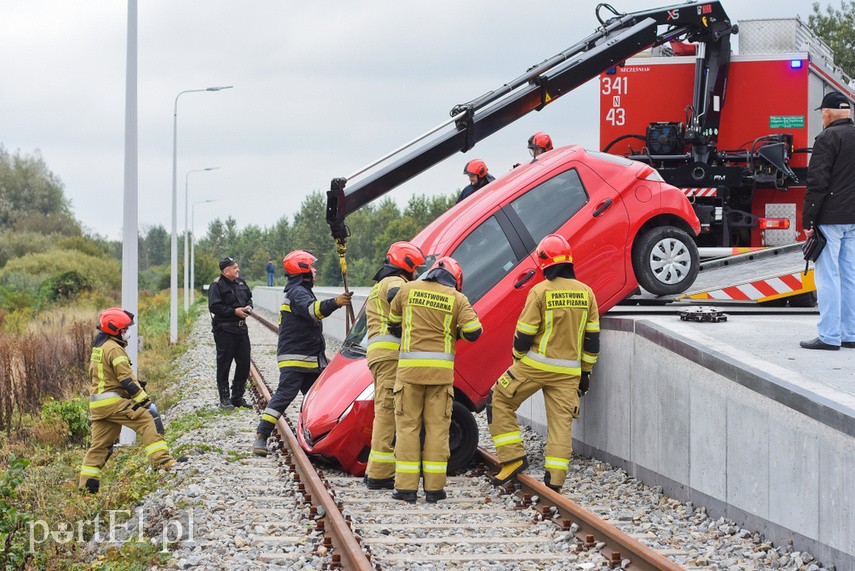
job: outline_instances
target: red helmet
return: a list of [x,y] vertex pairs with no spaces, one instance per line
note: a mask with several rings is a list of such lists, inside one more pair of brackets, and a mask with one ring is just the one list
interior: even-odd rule
[[120,308],[110,308],[103,311],[99,317],[99,329],[103,332],[112,335],[117,336],[121,330],[126,328],[134,324],[134,315]]
[[451,257],[446,256],[437,259],[431,267],[428,276],[435,270],[440,269],[444,270],[452,276],[456,283],[456,288],[458,291],[462,291],[463,283],[463,272],[457,261]]
[[546,152],[553,149],[553,144],[550,136],[544,132],[538,132],[528,139],[528,147],[531,151],[540,150],[540,152]]
[[317,259],[313,254],[303,250],[295,250],[286,255],[283,261],[284,271],[290,275],[297,275],[305,273],[311,273],[313,264]]
[[549,234],[542,239],[537,247],[536,252],[540,268],[543,270],[557,264],[568,263],[573,263],[572,253],[570,245],[566,238],[557,234]]
[[389,264],[411,273],[415,271],[417,267],[424,263],[425,257],[419,248],[409,242],[404,241],[400,241],[392,244],[389,248],[386,259]]
[[463,173],[467,175],[473,175],[480,179],[485,177],[487,175],[488,171],[487,167],[484,161],[480,159],[471,159],[466,165],[464,169]]

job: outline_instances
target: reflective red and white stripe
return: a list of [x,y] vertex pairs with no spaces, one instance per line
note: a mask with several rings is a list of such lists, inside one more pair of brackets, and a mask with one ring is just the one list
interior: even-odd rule
[[798,272],[751,282],[744,284],[689,295],[688,298],[695,299],[733,300],[742,301],[763,301],[780,297],[784,297],[789,294],[804,293],[815,289],[813,279],[813,270],[809,270],[807,277]]
[[681,189],[687,197],[695,196],[700,197],[713,197],[717,196],[717,188],[685,188]]

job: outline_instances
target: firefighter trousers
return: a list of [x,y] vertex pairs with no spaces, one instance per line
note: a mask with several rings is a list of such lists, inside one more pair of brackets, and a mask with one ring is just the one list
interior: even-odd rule
[[[214,328],[213,334],[216,347],[217,377],[217,386],[220,399],[230,399],[235,403],[244,397],[246,384],[249,372],[251,353],[251,348],[249,336],[245,326],[234,331],[222,329],[222,325]],[[235,361],[235,371],[231,386],[231,396],[229,389],[229,374],[232,362]]]
[[395,476],[395,458],[393,444],[395,436],[395,413],[393,388],[395,384],[397,367],[397,360],[387,360],[371,363],[369,367],[374,379],[374,415],[370,453],[366,471],[366,475],[372,479],[389,479]]
[[314,369],[310,372],[281,369],[279,383],[275,392],[272,396],[261,416],[257,431],[265,438],[269,437],[278,419],[295,398],[299,391],[305,395],[320,375],[320,369]]
[[[403,491],[418,491],[420,473],[424,476],[424,491],[438,491],[444,488],[446,481],[447,464],[450,453],[449,448],[449,433],[454,393],[452,384],[432,385],[420,385],[397,380],[394,389],[396,435],[395,452],[396,463],[395,480],[395,489]],[[424,426],[424,446],[421,442],[421,433]]]
[[513,368],[502,375],[492,389],[488,411],[489,428],[500,460],[504,463],[519,459],[525,456],[525,450],[522,444],[522,437],[517,420],[516,412],[523,402],[539,390],[543,392],[547,421],[547,443],[545,449],[545,471],[549,472],[551,485],[561,486],[565,481],[572,449],[572,420],[579,415],[578,377],[566,377],[557,381],[546,381],[535,378],[525,378]]
[[106,406],[92,407],[97,401],[90,402],[92,420],[91,431],[91,445],[84,458],[79,480],[80,487],[84,487],[88,479],[100,480],[103,467],[110,453],[110,448],[119,436],[123,425],[137,432],[152,468],[157,469],[169,469],[174,461],[169,453],[167,445],[162,435],[158,433],[154,418],[148,409],[141,407],[133,409],[134,402],[128,399],[123,399],[118,402]]

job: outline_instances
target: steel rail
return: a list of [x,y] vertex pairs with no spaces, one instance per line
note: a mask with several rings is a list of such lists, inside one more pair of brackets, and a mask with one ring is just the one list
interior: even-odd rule
[[[571,523],[575,523],[580,527],[575,536],[587,546],[593,545],[595,539],[606,544],[601,552],[615,566],[620,567],[621,559],[629,559],[630,563],[624,570],[653,571],[685,571],[685,568],[666,558],[654,549],[646,546],[640,542],[579,505],[565,496],[549,488],[526,473],[520,473],[515,477],[521,486],[524,496],[524,503],[530,503],[530,498],[525,498],[526,494],[538,495],[545,504],[541,509],[545,519],[550,517],[549,506],[554,506],[565,519],[563,527],[568,529]],[[477,453],[481,460],[496,470],[500,470],[501,464],[497,457],[479,447]]]
[[[324,531],[331,538],[334,550],[341,555],[341,565],[345,570],[360,571],[374,571],[373,567],[350,527],[308,457],[300,446],[293,432],[283,416],[278,419],[277,426],[280,435],[291,456],[295,471],[299,476],[299,481],[305,484],[311,503],[317,507],[323,507],[324,515],[320,520],[325,520]],[[253,363],[250,369],[250,378],[264,399],[269,402],[271,393],[258,370]],[[261,323],[272,330],[276,330],[274,325],[260,316],[253,314]]]

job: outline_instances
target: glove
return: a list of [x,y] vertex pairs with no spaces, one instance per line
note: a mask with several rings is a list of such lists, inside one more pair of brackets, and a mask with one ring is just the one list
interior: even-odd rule
[[585,395],[588,392],[590,383],[590,372],[581,372],[581,379],[579,384],[578,393],[580,397]]
[[145,389],[147,385],[147,382],[140,379],[138,379],[137,382],[139,386],[143,389]]
[[351,304],[351,298],[354,292],[345,292],[335,297],[335,301],[338,307],[340,307]]

